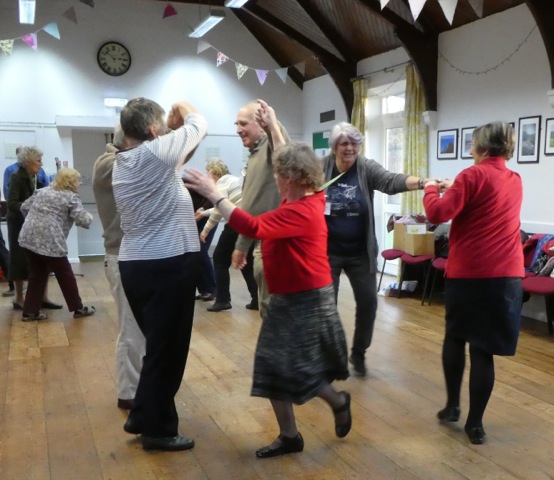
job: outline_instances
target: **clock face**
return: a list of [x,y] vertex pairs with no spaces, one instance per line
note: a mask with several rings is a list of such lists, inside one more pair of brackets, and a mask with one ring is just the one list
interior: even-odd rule
[[114,76],[121,76],[129,70],[131,63],[131,57],[129,51],[122,44],[115,42],[107,42],[98,49],[97,58],[98,64],[102,70],[109,75]]

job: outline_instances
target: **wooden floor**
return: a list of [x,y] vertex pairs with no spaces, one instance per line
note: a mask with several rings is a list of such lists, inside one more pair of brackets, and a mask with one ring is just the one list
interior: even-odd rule
[[[75,271],[85,274],[77,279],[84,301],[97,307],[95,317],[76,320],[65,310],[53,312],[49,321],[22,323],[18,312],[12,312],[10,298],[0,298],[0,480],[93,480],[208,479],[212,480],[287,479],[319,480],[360,479],[554,479],[554,341],[546,334],[546,325],[523,327],[516,357],[496,359],[496,384],[485,418],[487,445],[471,446],[462,430],[464,421],[446,427],[435,421],[435,413],[444,405],[445,397],[440,358],[443,323],[443,303],[421,307],[417,298],[380,298],[373,345],[368,352],[369,375],[366,379],[352,378],[335,386],[352,392],[353,429],[346,439],[335,438],[332,413],[318,398],[295,410],[306,445],[303,453],[272,459],[256,460],[254,450],[274,439],[278,431],[268,400],[249,397],[253,355],[260,321],[257,313],[243,308],[248,301],[242,277],[233,271],[233,310],[215,313],[206,312],[206,303],[198,302],[189,360],[177,401],[181,432],[194,438],[197,446],[192,451],[173,453],[145,453],[135,437],[122,432],[126,414],[117,409],[114,376],[114,343],[117,333],[115,310],[100,261],[75,266]],[[350,341],[353,328],[353,303],[347,280],[343,281],[338,307]],[[51,278],[51,298],[62,301],[61,293]],[[467,409],[467,382],[462,401],[462,418]]]

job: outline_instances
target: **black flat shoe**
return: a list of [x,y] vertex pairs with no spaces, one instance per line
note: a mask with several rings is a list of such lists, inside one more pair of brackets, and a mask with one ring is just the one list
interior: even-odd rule
[[180,451],[190,449],[194,447],[194,440],[182,436],[168,437],[151,437],[143,435],[141,437],[141,443],[144,450]]
[[118,398],[117,402],[117,406],[119,409],[130,410],[133,408],[134,404],[134,400],[132,399],[120,399]]
[[460,412],[460,407],[446,407],[437,413],[437,417],[440,421],[445,422],[455,422],[459,420],[460,415],[461,411]]
[[[332,410],[335,416],[335,428],[336,436],[340,438],[344,437],[348,434],[351,429],[352,423],[352,419],[350,407],[351,405],[351,395],[347,392],[343,391],[339,392],[345,399],[345,403],[340,407]],[[338,423],[337,419],[337,415],[345,412],[347,412],[347,417],[346,422]]]
[[127,433],[136,435],[141,434],[142,430],[142,428],[136,420],[133,420],[130,416],[125,423],[123,427],[124,431]]
[[13,310],[23,310],[23,306],[20,304],[14,301],[12,302]]
[[47,309],[62,309],[63,307],[63,305],[48,301],[43,301],[42,304],[42,308]]
[[252,300],[251,302],[245,305],[245,308],[251,310],[259,310],[259,305],[257,301]]
[[225,310],[231,309],[232,307],[231,303],[219,303],[215,302],[214,304],[207,308],[207,311],[213,312],[217,312]]
[[479,445],[484,443],[486,434],[483,427],[469,427],[466,425],[464,429],[471,443],[475,445]]
[[350,355],[349,359],[349,363],[353,366],[354,376],[361,377],[365,377],[367,374],[367,370],[365,364],[365,362],[363,358],[359,359],[361,358],[354,357],[354,355]]
[[280,434],[278,438],[280,440],[281,444],[277,447],[266,446],[261,448],[256,451],[256,457],[261,458],[269,458],[278,456],[290,453],[294,453],[303,451],[304,445],[304,441],[302,436],[299,432],[295,437],[286,437]]

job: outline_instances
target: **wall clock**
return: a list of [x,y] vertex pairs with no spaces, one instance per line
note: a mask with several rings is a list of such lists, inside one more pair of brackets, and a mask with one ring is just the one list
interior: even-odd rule
[[125,46],[118,42],[110,41],[102,45],[99,49],[97,55],[98,64],[102,71],[111,76],[120,76],[124,74],[129,70],[131,63],[131,56],[129,51]]

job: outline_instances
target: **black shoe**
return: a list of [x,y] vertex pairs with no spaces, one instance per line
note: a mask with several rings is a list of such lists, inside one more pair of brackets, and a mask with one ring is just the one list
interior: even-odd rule
[[43,301],[42,304],[42,308],[47,309],[62,309],[63,307],[63,305],[48,301]]
[[295,437],[286,437],[280,434],[278,438],[280,440],[281,444],[277,447],[266,446],[261,448],[256,451],[256,457],[261,458],[269,458],[282,455],[284,454],[300,452],[303,451],[304,445],[304,441],[302,436],[299,432]]
[[259,310],[259,308],[258,301],[252,300],[251,302],[245,305],[245,308],[251,310]]
[[471,443],[477,445],[483,444],[485,440],[485,432],[483,427],[469,427],[466,425],[464,429]]
[[[350,407],[351,405],[351,395],[347,392],[343,391],[338,393],[345,398],[345,403],[340,407],[332,410],[335,416],[335,428],[336,436],[340,438],[344,437],[348,434],[351,429],[352,423],[352,419]],[[342,413],[347,411],[347,418],[345,422],[339,423],[337,421],[337,415]]]
[[437,417],[440,421],[447,422],[455,422],[459,420],[460,414],[460,407],[457,406],[453,407],[446,407],[437,413]]
[[141,443],[144,450],[180,451],[190,449],[194,447],[194,440],[182,436],[168,437],[151,437],[143,435],[141,437]]
[[23,305],[18,303],[14,301],[12,303],[13,310],[23,310]]
[[225,310],[231,309],[232,307],[231,303],[221,303],[215,302],[214,304],[207,308],[207,311],[213,312],[217,312]]
[[119,399],[118,397],[117,403],[117,407],[121,409],[127,410],[131,410],[133,408],[134,404],[134,400],[132,399]]
[[206,301],[210,301],[215,300],[215,295],[212,293],[210,293],[206,292],[208,293],[203,293],[196,295],[195,299],[198,300]]
[[355,377],[356,376],[360,377],[364,377],[367,375],[367,371],[364,360],[365,359],[356,357],[352,354],[349,358],[349,362],[353,367]]
[[136,420],[133,420],[130,416],[125,423],[123,427],[124,431],[127,433],[136,435],[141,434],[142,430],[142,428]]

